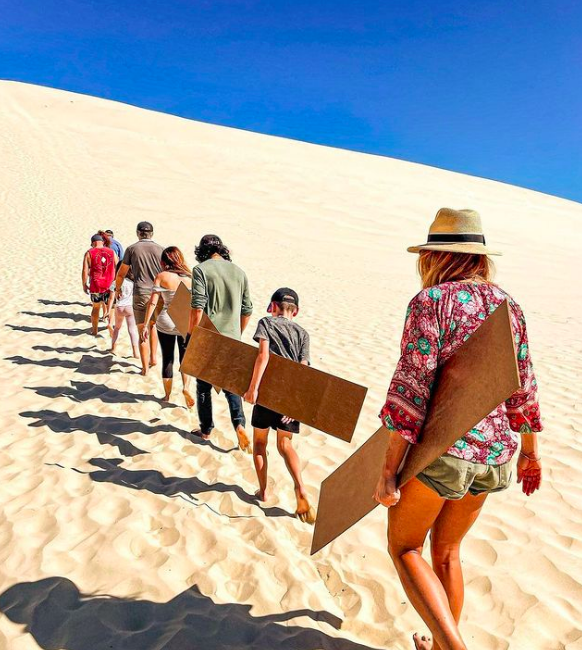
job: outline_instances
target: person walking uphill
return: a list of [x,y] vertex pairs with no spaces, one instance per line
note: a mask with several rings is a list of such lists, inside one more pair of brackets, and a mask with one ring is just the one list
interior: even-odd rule
[[[149,367],[156,364],[158,338],[153,323],[145,321],[146,308],[149,301],[156,276],[162,271],[161,260],[163,248],[152,240],[153,234],[153,227],[151,223],[144,221],[137,224],[137,231],[138,241],[126,249],[116,277],[116,292],[119,296],[123,281],[130,269],[134,278],[133,297],[133,312],[140,336],[140,354],[142,366],[142,375],[147,375]],[[149,328],[149,337],[145,338],[141,336],[144,326]]]
[[[240,340],[252,313],[252,309],[247,276],[242,270],[231,261],[229,250],[217,235],[204,235],[195,250],[196,259],[200,264],[193,269],[192,278],[192,296],[189,326],[189,335],[200,322],[204,311],[221,334]],[[212,415],[212,386],[206,382],[196,379],[196,397],[200,428],[191,432],[207,440],[214,427]],[[246,421],[240,396],[224,391],[229,406],[232,425],[236,432],[240,449],[248,453],[252,453],[250,442],[245,430]]]
[[[488,255],[497,254],[486,246],[479,215],[471,210],[445,209],[439,211],[431,227],[427,244],[409,248],[410,252],[419,253],[418,267],[424,289],[409,303],[401,348],[401,354],[380,417],[388,432],[388,445],[383,472],[378,481],[375,500],[389,508],[388,544],[389,551],[408,597],[433,634],[434,643],[426,637],[414,636],[415,648],[422,650],[463,650],[467,648],[458,628],[464,597],[464,588],[460,557],[460,544],[478,517],[488,494],[508,489],[511,478],[511,460],[521,439],[521,449],[517,466],[517,479],[526,495],[531,495],[541,485],[541,467],[536,433],[542,430],[535,378],[532,365],[524,315],[517,303],[506,293],[491,282],[492,264]],[[504,300],[508,300],[517,349],[521,389],[456,442],[448,451],[400,489],[397,488],[397,471],[409,445],[417,443],[426,415],[437,371]],[[421,556],[424,542],[430,530],[432,568]]]
[[91,334],[97,337],[100,312],[102,305],[108,305],[111,285],[115,277],[115,269],[117,261],[114,251],[104,246],[104,241],[101,235],[96,234],[91,237],[91,247],[84,255],[82,274],[82,281],[83,291],[89,294],[92,303],[91,320]]

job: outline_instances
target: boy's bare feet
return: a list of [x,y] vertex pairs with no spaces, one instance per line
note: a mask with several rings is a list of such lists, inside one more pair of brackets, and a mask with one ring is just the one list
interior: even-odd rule
[[432,640],[428,637],[424,636],[420,637],[418,633],[413,634],[413,639],[415,646],[415,650],[431,650],[433,646]]
[[316,510],[310,505],[306,496],[300,488],[295,488],[297,503],[296,515],[303,523],[314,524],[316,519]]
[[192,409],[194,407],[195,403],[195,399],[187,389],[182,390],[185,399],[186,405],[188,409]]
[[255,498],[256,496],[257,500],[262,502],[266,501],[266,491],[259,489],[255,492]]
[[162,401],[169,402],[170,400],[171,395],[169,394],[164,394]]
[[244,428],[240,425],[236,430],[239,446],[240,450],[248,454],[252,454],[252,447],[249,439]]

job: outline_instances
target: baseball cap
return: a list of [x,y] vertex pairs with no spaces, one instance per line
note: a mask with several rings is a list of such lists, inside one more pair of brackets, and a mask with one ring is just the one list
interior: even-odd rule
[[144,221],[138,223],[136,231],[140,232],[153,232],[153,226],[150,222]]
[[112,230],[110,229],[105,230],[104,232],[113,236],[114,234]]
[[102,236],[98,234],[96,234],[91,237],[91,243],[99,241],[104,241]]
[[269,314],[271,311],[271,304],[274,302],[285,302],[293,304],[299,307],[299,296],[294,290],[287,287],[283,287],[275,291],[272,296],[268,309]]

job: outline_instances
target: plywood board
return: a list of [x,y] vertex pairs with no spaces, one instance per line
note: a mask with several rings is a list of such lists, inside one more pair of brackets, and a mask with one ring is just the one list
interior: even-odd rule
[[[404,484],[444,453],[461,437],[519,389],[520,383],[508,305],[506,300],[496,310],[455,353],[440,370],[419,443],[410,447],[399,476],[400,485]],[[315,553],[347,530],[377,506],[373,496],[383,464],[387,442],[387,431],[383,426],[342,465],[322,482],[311,553]]]
[[[367,388],[271,353],[259,391],[258,404],[288,416],[340,439],[347,441],[351,440],[366,394]],[[243,395],[249,387],[258,348],[234,339],[199,328],[195,328],[180,370],[238,395]]]
[[[185,284],[181,282],[168,308],[168,313],[180,333],[184,337],[188,336],[189,322],[191,307],[191,292]],[[206,313],[203,313],[200,327],[216,332],[219,332]],[[217,386],[213,386],[216,392],[220,393],[221,389]]]
[[[185,338],[188,332],[191,305],[191,293],[187,286],[182,282],[179,286],[168,308],[168,313],[181,335]],[[216,332],[218,331],[208,316],[204,312],[200,326]]]

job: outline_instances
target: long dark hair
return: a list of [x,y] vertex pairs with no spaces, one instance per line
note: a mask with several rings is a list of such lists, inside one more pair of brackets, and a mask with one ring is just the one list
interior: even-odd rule
[[188,266],[187,266],[183,255],[177,246],[171,246],[164,249],[161,256],[161,262],[164,270],[175,273],[181,276],[191,276],[191,271]]
[[225,261],[232,261],[230,255],[229,249],[225,246],[220,238],[216,235],[209,234],[202,237],[199,245],[195,249],[195,257],[198,262],[203,262],[211,258],[215,254],[219,254]]

